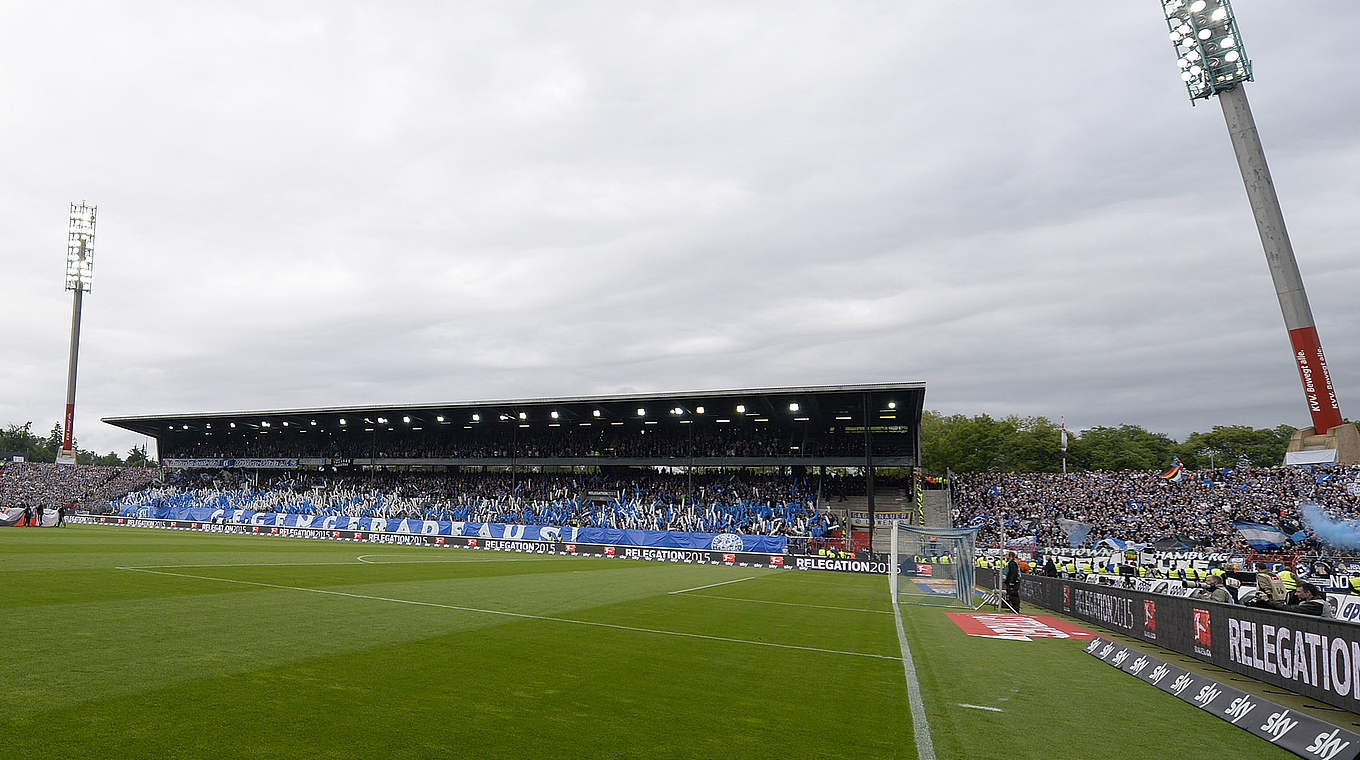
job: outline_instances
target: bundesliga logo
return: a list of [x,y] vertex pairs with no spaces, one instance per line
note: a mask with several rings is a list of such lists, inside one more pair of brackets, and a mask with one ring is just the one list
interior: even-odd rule
[[735,561],[735,555],[730,553],[722,554],[722,561],[730,563]]
[[1156,631],[1155,601],[1151,600],[1144,600],[1144,629],[1151,631]]
[[1195,637],[1197,642],[1207,647],[1211,645],[1211,638],[1210,615],[1209,611],[1203,609],[1195,608],[1193,611],[1193,617]]

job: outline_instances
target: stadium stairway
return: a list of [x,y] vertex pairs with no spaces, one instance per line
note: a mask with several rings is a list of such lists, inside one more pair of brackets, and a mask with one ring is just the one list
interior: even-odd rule
[[924,491],[923,505],[925,524],[932,526],[952,526],[952,512],[950,502],[950,491],[946,489],[932,489]]

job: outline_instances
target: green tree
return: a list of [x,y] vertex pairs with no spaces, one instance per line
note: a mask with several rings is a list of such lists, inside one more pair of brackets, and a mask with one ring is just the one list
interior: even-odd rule
[[1070,444],[1069,455],[1079,469],[1123,470],[1154,469],[1168,466],[1175,454],[1176,442],[1165,434],[1149,432],[1140,426],[1124,424],[1118,427],[1099,426],[1085,430]]
[[125,462],[128,466],[137,466],[141,467],[150,466],[154,464],[149,458],[145,446],[141,447],[134,446],[128,452]]
[[27,422],[22,425],[11,425],[0,431],[0,453],[23,456],[27,461],[42,461],[45,457],[44,441],[32,433],[32,422]]
[[1238,458],[1244,456],[1255,466],[1272,466],[1281,464],[1291,436],[1296,429],[1287,425],[1281,425],[1274,428],[1255,428],[1248,426],[1215,426],[1208,433],[1194,432],[1177,448],[1184,463],[1189,467],[1204,468],[1210,467],[1210,458],[1200,454],[1211,450],[1217,451],[1213,458],[1214,466],[1232,466]]
[[54,423],[54,424],[48,435],[43,441],[44,457],[41,461],[51,462],[55,462],[63,442],[63,431],[60,423]]
[[944,416],[937,412],[925,411],[922,419],[923,465],[928,471],[943,472],[947,469],[962,472],[973,472],[993,470],[1014,471],[1058,471],[1061,466],[1059,426],[1044,417],[1011,417],[996,419],[984,414],[972,417],[961,415]]

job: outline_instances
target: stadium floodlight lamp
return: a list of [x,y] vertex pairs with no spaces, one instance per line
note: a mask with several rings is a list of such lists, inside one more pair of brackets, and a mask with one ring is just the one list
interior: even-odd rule
[[282,425],[284,426],[282,427],[287,427],[289,426],[289,422],[287,421],[283,421]]
[[1177,56],[1177,64],[1191,100],[1206,99],[1252,79],[1252,72],[1229,0],[1165,0],[1163,8],[1170,39]]
[[238,425],[234,422],[232,422],[228,424],[230,428],[235,429]]
[[593,417],[597,418],[601,417],[601,411],[597,409],[593,411]]
[[403,416],[403,422],[407,424],[410,424],[411,420],[412,419],[408,416]]
[[97,207],[83,202],[70,204],[66,274],[66,290],[88,292],[92,290],[94,247]]
[[476,422],[480,422],[481,418],[479,413],[474,413],[471,417],[471,421],[475,423]]
[[800,405],[796,402],[791,402],[788,408],[790,412],[798,412],[800,409]]
[[746,408],[744,404],[740,404],[736,406],[736,414],[746,414]]
[[188,430],[190,426],[186,425],[182,425],[182,430]]
[[442,423],[446,422],[445,421],[445,417],[442,415],[438,415],[436,418],[437,422]]
[[645,417],[646,416],[646,412],[645,408],[638,408],[637,411],[637,416],[641,417]]
[[314,419],[310,421],[310,425],[312,426],[316,426],[318,424],[316,420],[315,421]]
[[896,403],[891,401],[887,404],[887,408],[891,410],[896,409]]
[[520,412],[517,417],[521,420],[527,420],[527,413],[525,412]]
[[380,424],[386,424],[387,422],[386,418],[382,417],[378,417],[377,419],[377,423]]
[[695,411],[696,413],[701,415],[705,413],[705,407],[703,406],[698,406]]
[[342,419],[339,419],[339,425],[342,426],[346,426],[348,421],[344,418],[340,418]]
[[558,411],[555,410],[550,413],[551,418],[555,420],[559,419],[559,415]]

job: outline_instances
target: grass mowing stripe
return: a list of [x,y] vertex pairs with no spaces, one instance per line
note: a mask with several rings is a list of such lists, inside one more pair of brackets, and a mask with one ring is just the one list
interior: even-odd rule
[[[861,612],[876,614],[892,614],[889,611],[847,607],[777,601],[703,594],[687,593],[683,596],[690,598],[703,598],[786,606],[806,608]],[[674,595],[681,592],[668,592]]]
[[917,748],[918,760],[936,760],[933,742],[921,695],[921,691],[914,664],[904,630],[898,602],[894,594],[892,601],[892,608],[901,652],[913,726],[913,731]]
[[[173,577],[186,578],[337,596],[351,598],[454,610],[524,619],[574,624],[628,631],[743,644],[793,650],[888,660],[900,659],[889,655],[820,648],[666,630],[505,611],[379,596],[242,580],[166,572],[159,570],[129,567],[120,567],[116,569]],[[922,756],[920,760],[934,760],[933,753],[930,757]]]

